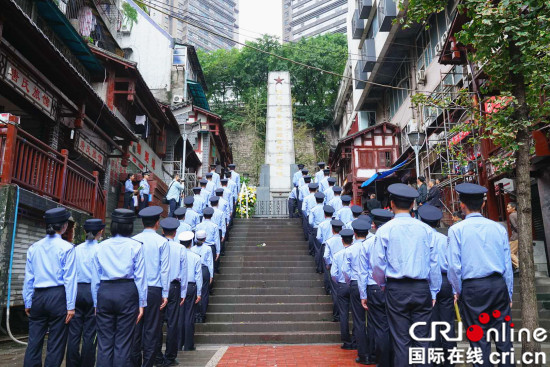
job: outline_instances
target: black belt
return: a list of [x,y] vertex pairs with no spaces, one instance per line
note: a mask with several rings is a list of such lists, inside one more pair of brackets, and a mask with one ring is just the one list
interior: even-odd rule
[[172,280],[170,284],[174,284],[177,285],[182,283],[178,280]]
[[354,285],[358,284],[358,281],[356,280],[351,280],[350,283],[350,285]]
[[195,284],[197,283],[195,282],[188,282],[188,284],[196,285]]
[[104,283],[125,283],[134,282],[134,279],[115,279],[113,280],[102,280],[99,282]]
[[463,282],[467,282],[472,281],[486,279],[498,278],[502,278],[502,274],[498,273],[499,272],[495,272],[485,277],[476,278],[464,279]]
[[403,278],[387,278],[387,281],[390,282],[402,283],[407,282],[427,282],[427,279],[416,279],[405,277]]
[[59,285],[57,286],[47,287],[35,288],[35,291],[43,291],[53,289],[60,288],[64,288],[64,285]]
[[442,272],[444,271],[441,272],[443,276],[444,274],[446,277],[447,273],[448,272]]
[[91,283],[87,282],[79,282],[76,284],[81,285],[91,285]]

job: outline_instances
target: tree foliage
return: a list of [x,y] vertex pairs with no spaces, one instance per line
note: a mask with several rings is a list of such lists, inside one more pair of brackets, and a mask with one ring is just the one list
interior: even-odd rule
[[[294,118],[299,124],[315,128],[322,128],[331,122],[333,109],[340,81],[339,77],[308,68],[277,58],[247,47],[241,49],[219,50],[209,53],[199,50],[198,54],[208,85],[208,97],[215,111],[223,116],[229,128],[237,128],[243,124],[255,124],[260,134],[265,128],[265,116],[267,101],[267,91],[268,75],[270,71],[289,71],[291,76],[292,94],[294,105]],[[344,34],[329,34],[311,38],[303,39],[299,42],[282,44],[275,38],[267,35],[254,42],[247,42],[250,46],[293,60],[342,75],[347,59],[347,42]]]

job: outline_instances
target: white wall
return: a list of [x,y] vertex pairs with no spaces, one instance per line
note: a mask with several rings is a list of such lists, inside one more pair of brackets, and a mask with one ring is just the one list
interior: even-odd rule
[[130,33],[120,32],[117,35],[117,40],[122,48],[131,48],[133,51],[128,60],[136,62],[139,70],[150,89],[162,89],[170,92],[173,40],[171,36],[165,31],[139,7],[131,0],[124,0],[137,10],[138,14],[138,22],[134,23]]

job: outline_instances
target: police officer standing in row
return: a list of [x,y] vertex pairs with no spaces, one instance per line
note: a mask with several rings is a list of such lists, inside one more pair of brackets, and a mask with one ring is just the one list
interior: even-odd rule
[[97,366],[108,367],[129,366],[134,332],[136,327],[136,323],[140,321],[147,306],[147,285],[143,247],[140,242],[130,238],[133,231],[134,212],[126,209],[116,209],[111,216],[112,221],[110,230],[112,237],[102,242],[95,253],[94,262],[94,272],[92,272],[92,294],[96,311],[97,335],[98,341]]
[[134,339],[132,357],[132,362],[135,367],[151,367],[154,363],[154,354],[161,326],[161,310],[168,304],[169,282],[169,249],[167,240],[156,232],[159,227],[159,223],[160,215],[163,211],[162,207],[153,206],[140,210],[139,214],[142,219],[144,231],[133,238],[142,243],[144,256],[148,289],[147,294],[147,306],[145,310],[143,318],[138,325],[134,335]]
[[[512,303],[513,283],[513,274],[510,250],[506,229],[498,223],[483,217],[480,213],[484,203],[484,196],[487,191],[485,187],[470,183],[464,183],[456,186],[459,197],[462,212],[466,214],[466,218],[449,229],[448,236],[448,278],[453,287],[466,328],[474,324],[481,326],[485,333],[490,328],[497,329],[499,342],[495,342],[497,351],[501,353],[509,353],[513,347],[510,336],[510,329],[508,325],[503,326],[505,316],[510,315]],[[483,355],[483,366],[491,365],[489,358],[491,351],[491,346],[485,337],[477,342],[470,342],[472,348],[481,348]],[[500,317],[491,317],[489,323],[478,323],[478,318],[481,313],[487,313],[492,316],[494,310],[500,311]],[[514,366],[513,362],[507,360],[502,362],[499,366]]]
[[24,367],[42,366],[42,348],[45,335],[49,333],[48,340],[47,353],[45,361],[46,366],[60,366],[63,360],[67,339],[68,324],[75,314],[75,303],[77,291],[75,250],[72,244],[62,239],[61,235],[66,231],[70,214],[64,207],[47,210],[44,217],[47,226],[46,231],[47,236],[29,247],[27,254],[23,292],[26,313],[29,318],[29,338],[24,360]]
[[409,348],[414,347],[428,348],[430,343],[422,341],[414,341],[409,332],[411,325],[417,322],[426,322],[425,326],[416,327],[415,331],[418,338],[428,338],[432,309],[441,285],[441,272],[437,259],[437,252],[434,245],[432,228],[418,220],[411,217],[410,212],[418,195],[416,190],[404,184],[391,184],[388,188],[392,209],[395,214],[394,219],[387,223],[377,231],[371,257],[371,265],[373,272],[373,278],[380,287],[385,288],[388,320],[393,344],[395,366],[407,366],[409,359]]
[[195,321],[197,323],[204,323],[206,320],[206,311],[208,306],[210,290],[209,289],[213,281],[214,271],[214,262],[213,253],[210,247],[205,243],[207,234],[204,230],[197,230],[195,237],[196,241],[194,246],[192,246],[191,251],[200,256],[201,260],[202,280],[202,284],[196,286],[201,288],[201,299],[196,310]]
[[67,367],[91,367],[95,365],[97,340],[96,335],[96,322],[95,311],[91,288],[92,275],[95,271],[93,263],[98,246],[98,242],[102,235],[105,225],[100,219],[89,219],[85,221],[83,228],[86,232],[86,242],[75,247],[76,265],[77,291],[75,315],[69,324],[69,332],[66,361]]

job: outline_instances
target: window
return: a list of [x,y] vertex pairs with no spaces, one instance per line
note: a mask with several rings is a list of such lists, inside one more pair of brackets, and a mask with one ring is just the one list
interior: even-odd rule
[[374,167],[374,152],[372,151],[359,151],[359,166],[363,168],[368,167]]
[[358,123],[359,127],[358,126],[359,130],[362,130],[374,125],[375,125],[376,121],[376,112],[374,111],[359,111],[359,119]]
[[404,89],[390,89],[388,93],[389,93],[389,99],[390,119],[392,118],[408,96],[409,92],[408,90],[410,86],[409,82],[410,76],[410,64],[407,62],[402,63],[394,77],[393,81],[391,83],[392,86],[398,87]]
[[391,160],[391,151],[384,151],[378,153],[379,155],[378,168],[390,168],[392,163]]

